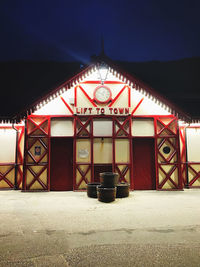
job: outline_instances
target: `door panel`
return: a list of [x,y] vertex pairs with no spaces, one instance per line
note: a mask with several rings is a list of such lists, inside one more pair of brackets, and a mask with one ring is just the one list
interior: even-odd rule
[[50,190],[55,191],[68,191],[73,190],[73,139],[71,138],[51,138],[51,146],[50,177]]
[[156,189],[156,185],[155,164],[155,152],[154,139],[152,138],[134,138],[133,141],[133,177],[134,189],[137,190],[149,190]]

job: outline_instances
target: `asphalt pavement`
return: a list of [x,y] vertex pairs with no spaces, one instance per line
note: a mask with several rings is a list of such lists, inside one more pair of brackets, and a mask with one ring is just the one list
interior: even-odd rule
[[85,192],[39,192],[23,193],[19,191],[0,191],[0,266],[48,266],[93,267],[164,266],[192,266],[200,266],[200,189],[189,189],[182,191],[132,191],[129,198],[119,199],[111,203],[102,203],[96,199],[88,198]]

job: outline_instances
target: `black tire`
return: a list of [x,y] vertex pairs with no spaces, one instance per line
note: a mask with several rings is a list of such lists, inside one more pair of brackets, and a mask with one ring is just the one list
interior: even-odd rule
[[128,183],[119,183],[121,184],[117,184],[116,189],[117,189],[116,196],[118,198],[124,198],[129,196],[129,192],[130,186]]
[[102,186],[97,186],[97,196],[99,201],[108,203],[111,202],[115,201],[116,195],[116,187],[110,188],[106,188]]
[[100,173],[100,181],[101,185],[105,188],[111,188],[116,187],[116,186],[118,182],[118,175],[117,173],[109,172],[103,172],[105,173]]
[[93,182],[95,183],[88,183],[87,186],[87,196],[91,198],[97,198],[97,186],[101,184],[97,182]]

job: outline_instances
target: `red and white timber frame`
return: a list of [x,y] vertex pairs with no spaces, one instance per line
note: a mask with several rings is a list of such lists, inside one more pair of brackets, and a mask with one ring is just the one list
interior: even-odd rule
[[[60,98],[65,105],[74,120],[74,143],[73,166],[73,174],[74,190],[79,190],[82,182],[87,183],[94,180],[93,146],[94,138],[93,123],[94,115],[87,115],[83,112],[80,116],[74,112],[77,107],[78,96],[79,92],[85,96],[92,108],[98,108],[96,97],[91,97],[83,86],[87,84],[100,85],[101,81],[82,81],[87,75],[87,71],[91,73],[97,67],[93,64],[91,68],[89,67],[84,71],[62,85],[40,101],[34,104],[32,108],[33,112],[43,104],[46,104],[54,98],[60,96]],[[160,190],[173,189],[182,189],[183,185],[180,162],[179,135],[177,119],[176,115],[177,113],[175,108],[159,95],[158,100],[162,102],[169,104],[169,112],[175,115],[157,116],[158,115],[147,116],[141,116],[142,118],[147,117],[154,119],[155,136],[154,134],[155,144],[156,189]],[[50,190],[50,150],[50,125],[52,116],[46,115],[40,116],[32,115],[27,117],[27,122],[25,132],[25,144],[23,182],[23,190],[33,190],[36,183],[40,186],[41,190]],[[113,161],[112,166],[113,171],[118,172],[120,176],[120,181],[129,182],[134,190],[133,177],[132,148],[132,118],[139,117],[134,115],[145,98],[141,97],[131,112],[131,114],[118,114],[114,112],[109,116],[104,114],[103,118],[109,118],[112,120],[113,130],[111,138],[113,143],[112,150]],[[104,85],[115,84],[121,84],[122,87],[118,94],[109,100],[106,107],[115,109],[115,104],[127,89],[127,107],[131,108],[131,87],[142,93],[143,96],[152,96],[152,100],[157,100],[157,95],[151,88],[147,91],[143,89],[149,87],[136,78],[129,75],[117,73],[112,67],[108,69],[113,75],[121,79],[123,82],[115,81],[104,81]],[[77,141],[81,139],[85,139],[89,140],[91,157],[90,162],[77,162],[76,152],[77,148]],[[118,139],[125,139],[129,142],[130,156],[128,162],[118,162],[116,159],[115,147]],[[74,108],[61,96],[66,90],[74,87]],[[40,155],[35,155],[33,148],[37,143],[42,149]],[[169,147],[170,153],[163,153],[164,146]],[[77,172],[80,178],[77,181]],[[97,118],[102,118],[100,113]],[[64,117],[62,113],[59,117]],[[29,114],[32,113],[30,108]]]
[[[26,123],[25,134],[26,135],[25,140],[24,158],[23,175],[23,185],[22,187],[23,191],[31,191],[36,189],[34,188],[39,186],[40,190],[48,191],[50,187],[49,178],[50,178],[49,173],[49,153],[50,141],[49,143],[50,137],[50,116],[36,116],[28,116]],[[38,154],[35,150],[36,147],[40,148]]]
[[183,185],[181,173],[179,139],[178,122],[177,118],[173,116],[154,116],[155,127],[156,149],[155,147],[156,157],[156,167],[157,175],[156,173],[157,179],[156,186],[158,190],[175,189],[182,189]]

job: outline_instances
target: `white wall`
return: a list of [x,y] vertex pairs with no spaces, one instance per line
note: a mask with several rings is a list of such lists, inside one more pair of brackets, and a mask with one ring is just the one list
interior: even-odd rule
[[134,109],[142,98],[144,98],[144,99],[139,106],[135,112],[134,115],[169,115],[170,113],[162,107],[154,102],[154,101],[145,96],[136,90],[134,89],[132,89],[131,94],[131,100],[132,110],[134,110]]
[[73,120],[68,118],[52,118],[51,121],[51,135],[52,137],[61,136],[73,136],[74,134],[74,127]]
[[16,145],[16,131],[13,129],[0,129],[0,163],[15,163]]
[[94,119],[93,124],[93,130],[94,136],[112,136],[112,120],[100,119]]
[[132,122],[132,135],[135,136],[154,136],[154,120],[152,119],[133,119]]
[[[33,113],[33,114],[38,115],[72,115],[68,108],[66,106],[61,99],[59,95],[58,97],[57,97],[46,104]],[[64,99],[71,108],[72,110],[73,108],[73,107],[69,102],[73,97],[72,89],[69,90],[62,94],[63,99]]]
[[188,161],[195,162],[200,162],[200,128],[186,128],[187,151]]

